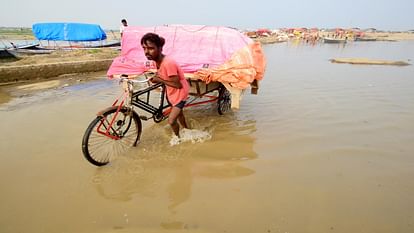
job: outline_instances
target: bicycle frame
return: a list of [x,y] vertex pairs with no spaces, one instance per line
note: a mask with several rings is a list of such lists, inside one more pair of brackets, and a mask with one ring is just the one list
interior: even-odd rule
[[[154,119],[157,123],[166,118],[169,114],[171,110],[171,105],[166,99],[166,86],[162,84],[154,84],[144,89],[133,92],[131,92],[131,104],[146,112],[151,114]],[[204,93],[201,91],[197,80],[196,85],[196,93],[189,93],[189,97],[187,98],[185,108],[198,105],[207,103],[217,101],[218,96],[207,95],[207,93],[218,90],[221,86],[208,90]],[[149,103],[150,99],[150,92],[160,87],[161,87],[161,92],[160,101],[158,106],[154,106]],[[207,100],[199,101],[195,102],[196,99],[199,99],[203,97],[210,98]],[[146,95],[145,101],[139,98],[144,95]],[[141,119],[147,120],[148,118],[140,116]],[[189,81],[190,85],[191,85],[196,81],[192,80],[194,81]]]
[[[104,126],[105,130],[100,130],[106,119],[102,119],[100,124],[97,129],[99,133],[116,140],[122,139],[122,135],[118,135],[116,130],[113,127],[118,115],[122,108],[127,108],[127,110],[133,112],[132,105],[146,112],[151,114],[151,118],[141,115],[139,119],[147,120],[153,118],[156,123],[158,123],[165,119],[169,114],[171,110],[171,106],[167,100],[166,102],[166,87],[164,84],[158,83],[137,91],[133,91],[133,80],[121,79],[120,83],[125,84],[123,94],[115,100],[111,107],[97,114],[103,116],[102,113],[112,108],[116,108],[115,114],[107,127]],[[222,85],[207,91],[202,94],[197,82],[196,85],[197,93],[190,93],[184,108],[198,105],[217,101],[218,97],[219,96],[207,95],[207,93],[224,88]],[[151,92],[161,87],[161,94],[159,104],[160,105],[156,106],[150,104],[150,98]],[[195,102],[196,99],[202,98],[203,96],[210,99]],[[142,96],[146,96],[143,99]],[[112,135],[110,131],[113,131]]]
[[[168,115],[169,111],[164,114],[164,109],[165,109],[171,106],[165,98],[166,94],[165,93],[166,86],[160,83],[157,83],[146,88],[135,92],[132,92],[131,99],[131,104],[151,114],[154,118],[154,119],[159,118],[162,120],[161,117],[162,118]],[[150,92],[160,87],[161,87],[161,93],[159,105],[158,107],[154,106],[149,103],[150,99]],[[139,98],[140,97],[144,95],[146,95],[145,101]],[[140,117],[143,118],[145,117]]]

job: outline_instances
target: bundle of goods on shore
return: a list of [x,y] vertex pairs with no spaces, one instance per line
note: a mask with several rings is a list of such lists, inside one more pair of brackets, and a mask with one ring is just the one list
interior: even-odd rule
[[265,57],[260,43],[253,40],[236,30],[228,27],[191,25],[167,25],[169,26],[146,27],[137,27],[129,26],[123,33],[121,49],[121,55],[114,60],[107,73],[109,78],[117,77],[122,74],[133,75],[139,75],[155,67],[155,65],[145,57],[143,49],[140,43],[142,36],[149,32],[156,33],[165,39],[165,44],[163,48],[163,54],[172,57],[180,66],[184,72],[187,79],[194,79],[201,80],[206,83],[215,82],[220,82],[231,92],[231,108],[239,108],[242,91],[252,86],[252,93],[258,90],[258,82],[263,79],[265,68]]

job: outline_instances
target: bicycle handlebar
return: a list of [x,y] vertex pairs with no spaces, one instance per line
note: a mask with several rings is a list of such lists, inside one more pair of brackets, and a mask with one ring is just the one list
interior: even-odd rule
[[121,77],[120,79],[120,83],[124,82],[125,81],[131,84],[136,83],[145,83],[149,81],[150,81],[151,78],[148,78],[144,80],[140,80],[130,79],[125,77]]
[[[157,74],[153,72],[146,72],[142,74],[137,76],[138,75],[133,75],[131,76],[123,74],[120,77],[119,84],[122,85],[123,89],[126,91],[132,91],[134,88],[134,84],[140,84],[147,83],[149,87],[151,85],[150,82],[151,78],[155,76]],[[137,77],[142,77],[145,76],[145,79],[143,80],[139,80],[133,79]]]
[[[152,72],[144,72],[143,74],[139,75],[131,75],[131,78],[130,75],[122,74],[120,76],[120,83],[126,80],[128,81],[126,82],[132,83],[130,84],[137,83],[144,83],[150,81],[150,79],[156,75],[156,73]],[[143,77],[141,76],[145,76],[145,80],[137,80],[133,78],[139,77]]]

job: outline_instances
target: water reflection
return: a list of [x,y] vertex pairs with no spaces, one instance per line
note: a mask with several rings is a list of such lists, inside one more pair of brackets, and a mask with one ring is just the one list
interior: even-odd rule
[[[255,140],[251,135],[256,129],[254,120],[246,119],[238,119],[237,114],[230,114],[220,117],[206,108],[203,115],[198,111],[192,111],[187,114],[192,128],[208,131],[212,134],[212,139],[201,143],[184,143],[177,146],[170,146],[168,142],[170,138],[170,127],[164,123],[152,125],[144,129],[142,141],[138,148],[134,148],[124,156],[117,159],[108,166],[96,169],[92,182],[100,196],[106,199],[127,202],[135,198],[152,200],[165,201],[164,209],[170,214],[175,215],[179,206],[191,199],[193,186],[199,182],[204,182],[211,179],[218,180],[234,179],[249,176],[256,172],[244,165],[245,161],[258,158],[253,148]],[[160,225],[165,228],[172,228],[184,226],[173,221]]]

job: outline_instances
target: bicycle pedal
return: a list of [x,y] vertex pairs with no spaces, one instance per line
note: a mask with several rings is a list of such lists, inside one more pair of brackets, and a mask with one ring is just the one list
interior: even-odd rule
[[145,120],[146,121],[150,119],[146,116],[142,115],[141,115],[139,117],[141,120]]

